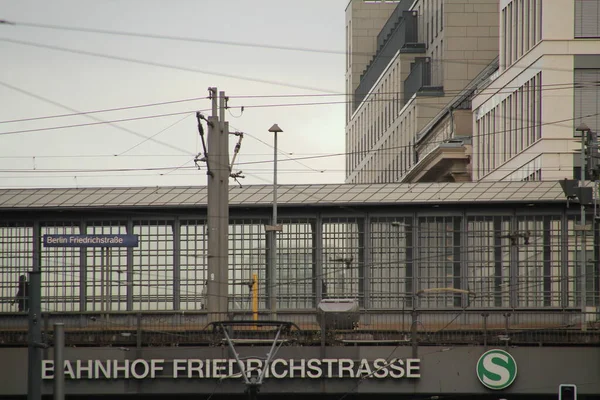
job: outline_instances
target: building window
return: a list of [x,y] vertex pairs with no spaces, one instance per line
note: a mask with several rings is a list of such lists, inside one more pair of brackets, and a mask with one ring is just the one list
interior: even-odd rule
[[443,29],[443,14],[444,0],[440,0],[440,31],[444,30]]
[[575,38],[600,37],[600,0],[575,0]]
[[600,80],[600,69],[575,69],[575,91],[574,95],[575,99],[574,109],[575,113],[575,119],[574,123],[576,127],[583,122],[593,131],[597,133],[600,126],[600,87],[598,83]]

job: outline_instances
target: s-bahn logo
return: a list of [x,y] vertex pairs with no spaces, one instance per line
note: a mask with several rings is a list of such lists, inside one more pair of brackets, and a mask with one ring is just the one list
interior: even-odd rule
[[487,387],[494,390],[501,390],[510,386],[515,380],[517,373],[517,364],[513,357],[506,351],[498,349],[494,349],[486,352],[479,358],[476,369],[477,375],[482,384]]

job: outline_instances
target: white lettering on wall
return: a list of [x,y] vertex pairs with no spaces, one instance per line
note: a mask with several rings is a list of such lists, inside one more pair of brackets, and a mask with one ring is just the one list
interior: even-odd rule
[[[233,359],[181,359],[167,360],[163,359],[107,360],[65,360],[64,367],[65,378],[70,380],[95,379],[153,379],[170,377],[174,379],[239,379],[244,371],[248,377],[259,376],[266,367],[264,377],[279,379],[332,379],[371,378],[414,379],[421,378],[420,359],[394,359],[388,360],[379,358],[372,361],[367,359],[354,360],[349,358],[333,359],[275,359],[268,366],[260,359],[250,358],[239,362]],[[42,360],[42,380],[54,379],[54,364],[52,360]]]

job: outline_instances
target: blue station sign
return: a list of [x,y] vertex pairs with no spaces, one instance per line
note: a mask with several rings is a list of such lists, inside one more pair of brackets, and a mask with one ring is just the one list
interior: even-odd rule
[[138,235],[122,234],[117,234],[111,235],[103,234],[97,235],[93,234],[83,235],[55,234],[50,234],[46,235],[43,235],[43,243],[44,247],[138,247]]

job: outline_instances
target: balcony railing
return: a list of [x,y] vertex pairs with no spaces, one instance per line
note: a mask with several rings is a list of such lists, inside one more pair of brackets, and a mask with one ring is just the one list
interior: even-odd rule
[[411,71],[404,83],[404,102],[405,104],[411,99],[414,94],[419,92],[428,91],[437,93],[441,91],[443,86],[443,67],[441,61],[432,61],[430,57],[417,57],[411,65]]
[[377,37],[377,52],[381,49],[393,31],[398,25],[403,17],[403,12],[408,11],[414,0],[401,0],[396,7],[381,30]]
[[354,94],[354,110],[358,107],[375,84],[397,51],[409,47],[420,48],[417,43],[418,28],[417,25],[417,13],[412,11],[403,11],[400,19],[395,22],[394,27],[378,49],[376,54],[361,76],[361,80]]
[[[283,339],[303,345],[319,345],[323,338],[328,345],[338,345],[364,343],[393,343],[410,345],[413,340],[420,345],[508,345],[531,346],[568,344],[596,346],[600,343],[600,316],[597,311],[586,313],[573,309],[547,309],[527,310],[497,309],[463,309],[417,310],[415,314],[408,308],[404,310],[359,311],[357,323],[349,328],[322,326],[323,322],[315,310],[299,310],[278,313],[278,320],[291,322],[295,328]],[[124,349],[154,346],[200,345],[209,346],[223,343],[224,337],[210,328],[211,315],[205,312],[163,311],[159,312],[67,313],[43,313],[42,318],[42,335],[44,343],[51,345],[53,341],[53,324],[58,321],[65,324],[65,341],[67,346],[111,346]],[[28,338],[28,315],[23,313],[0,314],[0,346],[26,347]],[[259,343],[274,338],[271,330],[245,328],[233,333],[239,338]],[[253,313],[238,313],[232,316],[234,320],[252,321]],[[270,319],[269,313],[259,313],[259,320]]]

